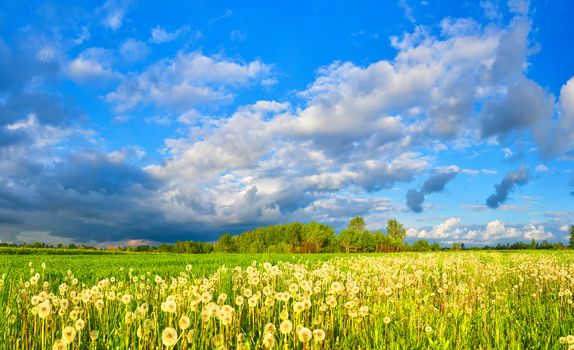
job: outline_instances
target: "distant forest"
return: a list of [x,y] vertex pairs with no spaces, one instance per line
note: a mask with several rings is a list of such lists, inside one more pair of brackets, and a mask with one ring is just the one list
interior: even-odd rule
[[[356,253],[412,251],[419,252],[446,250],[481,249],[492,250],[551,249],[565,249],[569,247],[561,243],[552,243],[545,240],[540,242],[533,240],[529,243],[519,242],[480,247],[465,247],[463,243],[454,243],[448,247],[442,247],[436,242],[431,244],[425,240],[419,240],[411,244],[405,242],[406,232],[404,226],[395,219],[388,220],[386,231],[368,231],[363,217],[356,217],[351,219],[346,228],[337,235],[333,227],[315,222],[282,224],[256,228],[237,235],[232,235],[228,233],[221,235],[216,242],[186,241],[178,241],[172,244],[164,243],[158,246],[145,245],[118,247],[101,249],[85,245],[70,244],[66,246],[61,244],[56,247],[39,242],[19,245],[7,243],[0,243],[3,247],[44,248],[75,250],[79,249],[94,251],[98,250],[119,251],[150,252],[162,252],[200,254],[217,252],[224,253]],[[570,247],[574,247],[574,224],[570,229]]]

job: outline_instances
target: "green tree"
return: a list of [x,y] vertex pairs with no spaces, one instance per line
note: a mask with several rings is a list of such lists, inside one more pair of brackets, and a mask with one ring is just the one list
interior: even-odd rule
[[228,233],[226,233],[221,236],[220,237],[217,243],[217,251],[222,252],[235,252],[236,250],[234,242],[232,236]]
[[569,230],[570,234],[569,244],[570,248],[574,248],[574,225],[571,225]]
[[305,226],[305,240],[311,244],[314,248],[314,252],[319,252],[324,248],[329,246],[334,238],[335,235],[332,227],[314,222],[311,222]]
[[387,221],[387,232],[390,237],[401,241],[406,237],[406,229],[394,218]]
[[357,236],[358,231],[349,229],[348,229],[341,231],[337,237],[340,246],[344,249],[345,253],[349,253],[352,250],[356,250],[356,245],[358,238],[358,234]]
[[363,232],[358,232],[357,243],[357,248],[361,250],[363,252],[371,252],[375,251],[376,247],[376,243],[375,236],[374,234],[368,231],[361,231]]
[[355,217],[351,219],[347,227],[347,229],[352,230],[362,231],[366,231],[366,225],[364,219],[361,217]]
[[452,244],[451,249],[452,250],[462,250],[463,248],[462,244],[458,243],[456,243],[456,242]]
[[424,240],[417,240],[413,245],[413,250],[419,252],[426,252],[431,250],[431,246],[429,245],[428,241]]

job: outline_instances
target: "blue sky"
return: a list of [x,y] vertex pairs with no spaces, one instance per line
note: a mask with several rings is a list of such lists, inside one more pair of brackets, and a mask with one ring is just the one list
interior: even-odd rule
[[388,219],[396,216],[408,229],[409,239],[476,245],[535,240],[565,241],[574,213],[574,49],[568,40],[574,35],[574,24],[566,14],[574,12],[572,1],[396,1],[372,2],[296,1],[282,4],[265,1],[237,2],[182,1],[173,3],[124,1],[86,2],[79,5],[57,2],[7,0],[0,5],[0,241],[44,241],[50,243],[131,244],[192,239],[210,241],[225,232],[237,233],[261,225],[314,220],[342,228],[352,216],[363,215],[370,229],[384,228]]

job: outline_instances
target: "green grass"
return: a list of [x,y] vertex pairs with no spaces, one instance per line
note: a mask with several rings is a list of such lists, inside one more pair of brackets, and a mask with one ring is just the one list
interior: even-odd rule
[[[162,348],[161,333],[168,326],[177,330],[179,337],[175,349],[210,349],[225,345],[229,348],[263,349],[264,325],[272,323],[279,328],[282,313],[287,309],[289,319],[308,328],[326,330],[324,342],[301,343],[293,332],[286,336],[275,333],[277,348],[315,349],[568,349],[567,345],[559,343],[559,338],[574,333],[574,308],[570,292],[574,292],[574,255],[571,251],[465,252],[371,254],[321,254],[299,255],[277,254],[221,254],[193,255],[150,253],[135,253],[72,255],[37,254],[0,255],[0,273],[5,274],[0,301],[0,336],[0,348],[24,349],[49,348],[61,337],[63,326],[74,326],[73,309],[86,323],[85,331],[79,333],[67,349],[135,349]],[[287,303],[277,301],[268,308],[263,307],[265,286],[280,294],[303,280],[322,288],[308,295],[298,289]],[[204,291],[209,291],[214,307],[229,304],[235,309],[231,326],[222,325],[215,314],[209,319],[204,318],[210,307],[208,303],[199,301]],[[32,296],[41,294],[42,289],[55,295],[48,298],[53,305],[52,314],[45,320],[33,314]],[[244,294],[245,287],[262,294],[255,309],[247,307],[248,295],[242,307],[235,304],[236,296]],[[345,291],[337,296],[337,307],[325,307],[330,287],[337,281],[345,285]],[[103,278],[115,278],[110,286],[100,285],[89,301],[73,300],[91,291]],[[177,312],[172,314],[162,311],[159,306],[172,294],[177,302]],[[178,321],[183,314],[189,316],[193,331],[179,328]],[[296,303],[307,299],[313,303],[300,314],[293,311]],[[136,331],[146,323],[154,325],[146,337],[139,338]],[[126,324],[132,312],[139,315],[142,303],[149,304],[149,311]],[[58,301],[69,299],[70,307],[60,315],[56,310]],[[276,265],[281,274],[272,278],[263,261]],[[97,341],[91,342],[87,332],[93,329],[101,332]],[[36,286],[26,284],[37,271],[41,279]],[[369,306],[366,316],[352,316],[363,306]],[[134,299],[125,305],[118,298],[129,293]],[[109,300],[106,293],[113,290],[119,294],[116,300]],[[97,310],[95,300],[104,299],[104,310]],[[68,290],[62,294],[59,290],[60,283],[66,283]],[[225,302],[215,303],[220,294],[228,296]],[[161,276],[166,284],[155,282],[155,275]],[[131,282],[136,276],[141,279],[136,283]],[[173,282],[173,277],[186,279]],[[389,316],[390,323],[383,322]]]

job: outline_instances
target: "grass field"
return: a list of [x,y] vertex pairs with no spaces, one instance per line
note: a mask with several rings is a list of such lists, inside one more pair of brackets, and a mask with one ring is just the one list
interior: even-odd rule
[[0,306],[0,349],[261,349],[266,348],[295,349],[568,349],[574,342],[574,319],[572,295],[574,287],[574,253],[561,251],[528,252],[471,252],[407,253],[352,256],[337,254],[302,255],[194,255],[150,254],[54,255],[50,254],[0,255],[1,287]]

